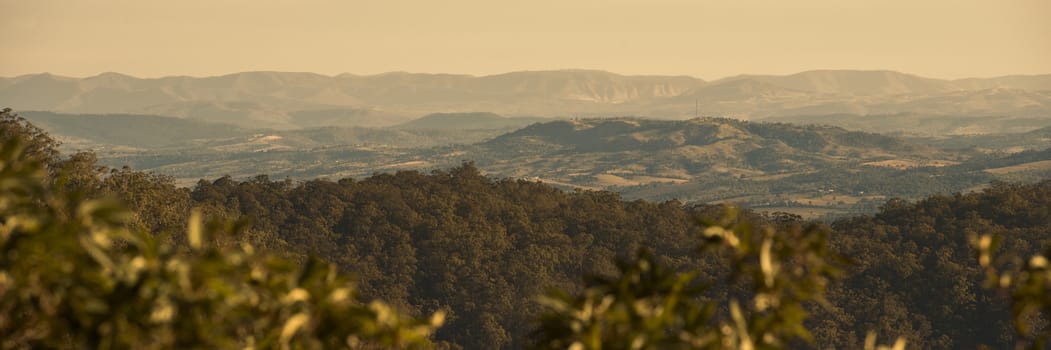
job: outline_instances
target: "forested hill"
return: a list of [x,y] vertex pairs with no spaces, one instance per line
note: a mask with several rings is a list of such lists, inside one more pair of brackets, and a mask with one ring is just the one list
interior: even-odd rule
[[905,156],[930,156],[937,150],[917,144],[913,144],[898,138],[872,133],[850,131],[837,127],[814,125],[797,125],[781,123],[758,123],[726,118],[699,118],[683,121],[666,121],[636,118],[619,118],[615,119],[578,119],[537,124],[497,137],[484,144],[489,147],[498,149],[520,147],[527,147],[531,144],[542,143],[565,150],[581,152],[666,151],[686,150],[690,147],[711,147],[707,152],[702,149],[693,150],[698,153],[710,153],[723,157],[732,157],[762,148],[793,155],[804,153],[812,156],[821,155],[830,158],[851,154],[858,159],[870,153]]
[[1002,251],[1018,257],[1025,257],[1043,249],[1051,237],[1051,179],[1028,185],[996,183],[980,193],[936,195],[915,203],[899,200],[888,201],[877,215],[840,220],[834,223],[833,248],[853,260],[854,266],[846,282],[833,292],[837,307],[854,313],[856,322],[875,324],[910,336],[910,347],[939,349],[969,347],[984,344],[997,348],[1008,348],[1014,342],[1009,340],[1013,325],[1007,320],[1011,309],[1004,301],[1006,296],[981,288],[986,277],[979,267],[974,249],[967,242],[981,235],[995,235],[1004,239]]
[[[579,290],[583,273],[611,274],[615,256],[627,256],[643,246],[654,250],[661,261],[675,269],[697,269],[712,281],[729,269],[712,256],[695,256],[698,232],[694,217],[716,217],[720,207],[684,207],[679,203],[626,202],[614,193],[581,191],[567,193],[539,183],[520,180],[494,180],[483,176],[470,164],[451,169],[427,174],[408,172],[376,175],[363,180],[288,182],[259,177],[242,183],[228,178],[200,182],[192,191],[174,190],[163,206],[145,207],[144,217],[164,217],[158,212],[182,205],[208,208],[210,215],[254,217],[253,237],[264,246],[298,255],[319,255],[357,276],[364,293],[422,313],[449,309],[449,322],[438,332],[438,339],[469,348],[521,348],[528,344],[533,322],[540,309],[534,298],[547,289]],[[1035,251],[1051,234],[1051,180],[1031,185],[996,184],[982,193],[934,197],[915,203],[890,200],[879,214],[834,222],[833,247],[853,262],[846,283],[832,287],[830,310],[814,306],[819,315],[810,321],[820,347],[859,348],[866,330],[908,336],[911,349],[935,349],[984,344],[1001,349],[1013,343],[1008,304],[1002,297],[981,287],[983,277],[967,238],[973,234],[999,234],[1006,238],[1006,251],[1021,254]],[[769,219],[784,223],[799,219],[778,213]],[[728,298],[726,289],[715,289],[713,297]],[[131,189],[128,195],[139,196],[144,191]],[[141,203],[157,203],[158,197]]]
[[175,187],[166,179],[126,170],[115,172],[96,185],[105,192],[115,192],[133,206],[143,226],[157,232],[177,230],[183,226],[182,218],[190,207],[202,208],[207,217],[249,217],[253,223],[249,235],[256,245],[294,256],[317,255],[355,276],[365,297],[382,299],[416,312],[449,311],[449,318],[436,337],[469,349],[524,348],[540,309],[535,298],[552,288],[579,290],[583,273],[613,274],[615,256],[628,257],[641,247],[650,247],[660,254],[662,260],[679,269],[697,266],[695,228],[690,211],[678,203],[623,202],[618,195],[607,192],[566,192],[538,183],[519,180],[492,180],[483,176],[470,163],[450,170],[431,173],[407,172],[376,175],[360,181],[346,179],[336,182],[317,180],[300,183],[270,180],[264,176],[241,182],[226,178],[200,182],[192,191]]
[[757,123],[725,118],[700,118],[684,121],[666,121],[631,118],[611,119],[581,119],[534,124],[467,149],[467,156],[477,160],[486,171],[503,176],[531,177],[595,188],[607,188],[649,184],[694,182],[714,178],[730,178],[762,180],[769,176],[785,176],[841,167],[857,168],[863,165],[882,166],[879,162],[890,161],[923,164],[938,164],[966,153],[950,154],[941,150],[893,137],[871,133],[851,131],[836,127],[810,125],[806,126],[778,123]]
[[[859,204],[881,202],[892,196],[919,198],[940,190],[961,191],[987,181],[990,176],[978,170],[942,171],[946,167],[982,154],[972,150],[947,151],[901,138],[828,126],[749,122],[725,118],[700,118],[683,121],[667,121],[627,118],[613,119],[579,119],[535,124],[466,149],[467,154],[458,156],[475,160],[485,172],[503,177],[535,178],[548,183],[618,191],[627,197],[654,200],[678,199],[687,202],[731,201],[749,206],[800,211],[804,207],[840,212],[855,211],[872,212]],[[884,180],[893,177],[909,178],[895,189],[880,185]]]

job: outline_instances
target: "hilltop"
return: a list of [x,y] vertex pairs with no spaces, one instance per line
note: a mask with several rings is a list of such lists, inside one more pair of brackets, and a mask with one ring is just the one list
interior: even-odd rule
[[[937,162],[949,158],[947,154],[933,148],[878,134],[848,131],[839,127],[760,123],[722,118],[700,118],[683,121],[667,121],[624,118],[558,121],[537,124],[503,135],[479,145],[480,160],[493,160],[481,164],[506,176],[536,176],[571,183],[601,187],[656,182],[687,182],[701,177],[726,176],[737,178],[759,177],[810,171],[836,166],[891,160],[906,160],[918,162]],[[564,166],[552,166],[561,161]]]

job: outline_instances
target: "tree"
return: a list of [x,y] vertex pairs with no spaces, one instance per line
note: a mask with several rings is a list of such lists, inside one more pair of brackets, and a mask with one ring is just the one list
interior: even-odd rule
[[354,285],[337,273],[335,266],[314,259],[301,266],[281,258],[257,253],[250,243],[220,247],[211,243],[220,235],[238,233],[244,226],[236,223],[205,222],[198,212],[190,216],[185,246],[172,245],[142,230],[129,229],[130,212],[113,201],[91,199],[47,180],[39,149],[23,147],[22,138],[14,137],[0,147],[0,348],[302,348],[311,349],[370,346],[391,347],[427,347],[430,334],[442,323],[443,315],[440,311],[425,321],[406,316],[380,301],[365,303],[358,297]]
[[56,165],[60,159],[58,150],[59,142],[50,136],[47,132],[32,124],[24,118],[19,116],[9,108],[4,108],[0,110],[0,140],[7,140],[18,139],[28,157],[42,162],[49,167]]
[[987,279],[986,286],[1000,291],[1009,296],[1011,303],[1012,320],[1021,342],[1015,347],[1030,349],[1044,349],[1051,339],[1051,328],[1048,324],[1048,319],[1051,315],[1051,265],[1048,260],[1051,255],[1051,244],[1043,252],[1032,255],[1027,261],[1014,254],[995,255],[1002,242],[1002,237],[986,234],[972,237],[972,244],[978,253],[979,263],[985,270]]
[[[573,296],[556,290],[541,300],[549,309],[541,318],[541,326],[535,334],[537,349],[781,349],[801,341],[810,342],[813,337],[803,324],[808,315],[807,304],[826,304],[825,291],[829,283],[841,276],[841,260],[830,251],[827,244],[828,229],[813,225],[803,229],[798,224],[778,233],[771,226],[755,227],[747,220],[739,220],[731,207],[720,223],[708,222],[704,232],[705,240],[699,249],[723,254],[730,262],[732,272],[726,278],[727,285],[742,283],[748,287],[743,299],[713,299],[703,294],[711,285],[698,279],[698,271],[674,272],[662,266],[650,252],[644,250],[633,260],[618,263],[619,275],[611,278],[591,277],[583,294]],[[875,348],[874,334],[866,340],[866,348]],[[893,349],[904,349],[904,340],[899,338]]]

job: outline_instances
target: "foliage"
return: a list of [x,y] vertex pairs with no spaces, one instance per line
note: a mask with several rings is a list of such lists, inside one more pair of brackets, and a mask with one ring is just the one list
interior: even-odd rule
[[363,303],[357,295],[355,287],[330,264],[312,259],[304,267],[277,257],[257,253],[250,243],[215,246],[216,235],[240,232],[240,224],[205,223],[197,212],[190,217],[186,247],[167,244],[147,232],[127,229],[131,213],[111,200],[91,199],[48,181],[40,160],[13,137],[0,150],[0,343],[0,348],[311,348],[315,349],[348,346],[416,347],[429,345],[428,337],[442,321],[442,313],[437,313],[429,320],[418,320],[401,314],[383,302]]
[[286,251],[320,257],[355,275],[366,297],[380,299],[424,313],[449,309],[448,324],[436,333],[436,339],[475,349],[521,348],[527,345],[533,319],[541,313],[535,297],[551,287],[574,291],[585,272],[614,272],[613,257],[628,255],[637,248],[645,245],[678,268],[694,264],[696,259],[690,232],[698,229],[689,222],[689,212],[679,203],[623,202],[618,195],[606,192],[566,193],[540,183],[516,180],[492,180],[482,175],[472,164],[426,175],[415,172],[379,174],[360,181],[347,179],[336,182],[317,180],[297,184],[260,177],[241,182],[226,178],[199,182],[191,194],[195,205],[232,217],[253,217],[253,230],[274,233],[273,238],[287,243]]
[[59,161],[59,154],[58,150],[59,142],[53,138],[46,132],[15,113],[9,108],[4,108],[0,110],[0,140],[7,140],[18,139],[22,144],[28,157],[43,162],[46,166],[51,166]]
[[969,237],[987,235],[998,237],[1002,251],[1019,257],[1037,253],[1041,242],[1051,241],[1051,180],[1033,184],[1013,184],[995,183],[983,191],[951,195],[936,195],[915,203],[899,200],[888,201],[877,215],[840,220],[833,224],[832,248],[855,262],[844,282],[829,289],[829,299],[837,308],[818,312],[824,329],[830,334],[824,337],[834,343],[845,334],[863,332],[867,329],[906,336],[912,348],[956,348],[982,345],[994,348],[1009,348],[1018,342],[1012,324],[1012,306],[1002,293],[982,287],[987,281],[986,271],[975,258]]
[[979,262],[986,272],[987,279],[986,286],[1004,292],[1010,297],[1011,303],[1012,320],[1016,331],[1023,341],[1018,344],[1017,348],[1044,349],[1051,340],[1051,327],[1048,327],[1048,318],[1051,314],[1051,268],[1048,257],[1051,257],[1051,245],[1042,252],[1031,256],[1027,261],[1015,254],[995,255],[996,251],[1002,243],[1000,237],[986,234],[974,237],[972,243],[978,252]]
[[[810,342],[814,339],[803,324],[808,315],[806,308],[809,303],[827,304],[824,295],[826,286],[842,274],[842,261],[828,249],[826,230],[814,225],[802,230],[797,224],[778,233],[772,226],[755,227],[747,220],[737,220],[735,211],[731,209],[719,224],[711,223],[704,231],[705,241],[699,249],[706,251],[719,251],[731,261],[732,271],[726,278],[729,285],[740,281],[748,286],[750,298],[743,303],[735,298],[724,300],[706,298],[705,288],[696,271],[674,272],[662,266],[651,253],[642,251],[636,260],[619,263],[619,276],[612,278],[592,278],[582,295],[572,296],[556,291],[542,299],[549,309],[542,317],[537,348],[552,349],[771,349],[785,348],[799,340]],[[904,340],[900,338],[894,348],[904,348]],[[722,310],[729,310],[729,315],[717,315]]]

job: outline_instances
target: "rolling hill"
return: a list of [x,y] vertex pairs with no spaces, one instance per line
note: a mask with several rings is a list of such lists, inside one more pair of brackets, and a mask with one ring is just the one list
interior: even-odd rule
[[[621,185],[604,179],[613,179],[609,175],[627,179],[625,183],[642,184],[653,182],[682,182],[710,176],[741,178],[772,176],[818,170],[823,168],[892,159],[930,162],[947,159],[949,155],[936,149],[877,134],[850,131],[834,127],[757,123],[721,118],[701,118],[684,121],[667,121],[619,118],[558,121],[533,125],[477,145],[477,158],[484,168],[504,176],[537,177],[563,182],[603,188]],[[645,178],[653,181],[631,181],[636,178]]]

